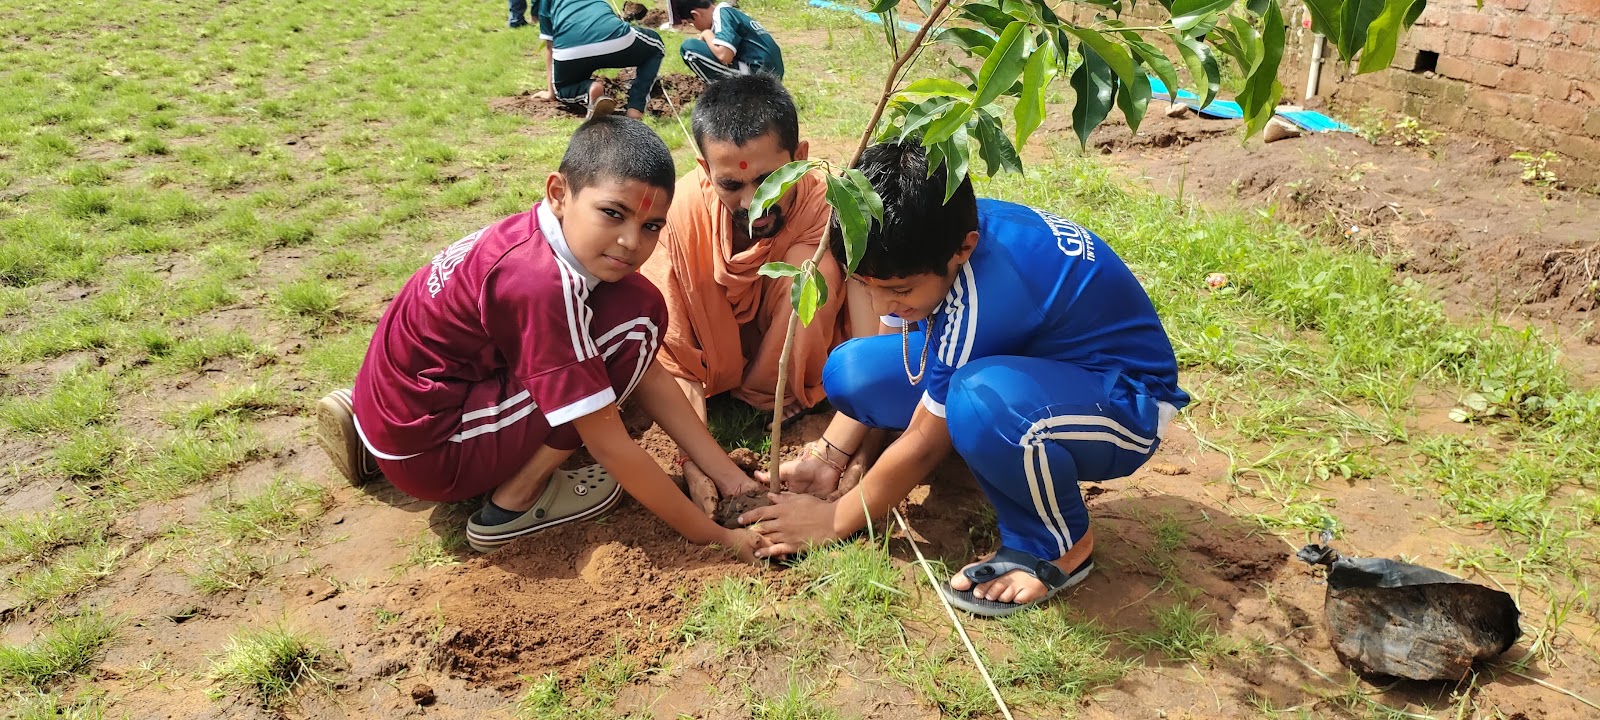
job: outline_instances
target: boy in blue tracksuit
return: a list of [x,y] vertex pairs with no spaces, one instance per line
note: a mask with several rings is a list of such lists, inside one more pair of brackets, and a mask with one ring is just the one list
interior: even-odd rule
[[537,16],[541,37],[545,42],[545,61],[550,73],[550,90],[538,94],[542,98],[586,105],[591,115],[613,112],[612,100],[604,96],[603,85],[593,79],[593,73],[599,69],[635,67],[636,74],[629,92],[626,106],[628,117],[642,118],[650,91],[656,80],[665,53],[665,45],[656,31],[636,27],[622,20],[605,0],[533,0],[532,12]]
[[[993,200],[976,200],[966,180],[946,204],[944,168],[928,176],[924,150],[915,143],[872,146],[858,165],[884,201],[884,222],[871,228],[864,257],[851,281],[864,283],[891,334],[852,340],[835,349],[824,368],[824,387],[833,405],[863,427],[830,426],[821,451],[783,466],[784,479],[799,478],[802,492],[825,494],[833,488],[817,481],[820,468],[853,455],[868,427],[905,430],[855,488],[831,504],[801,493],[780,495],[777,504],[744,515],[773,544],[761,553],[770,556],[798,552],[811,544],[848,536],[901,501],[953,450],[965,460],[997,512],[1001,549],[958,572],[941,591],[957,606],[980,615],[1004,615],[1041,602],[1082,580],[1092,568],[1093,533],[1077,483],[1122,478],[1136,471],[1157,449],[1168,421],[1190,400],[1178,384],[1176,358],[1154,307],[1134,276],[1105,242],[1079,225],[1049,212]],[[843,262],[845,249],[835,224],[831,252]]]
[[725,2],[715,3],[711,0],[676,0],[676,15],[690,19],[699,33],[698,37],[685,39],[680,50],[683,61],[695,74],[708,83],[724,77],[762,72],[782,79],[784,70],[781,50],[769,32],[747,14]]

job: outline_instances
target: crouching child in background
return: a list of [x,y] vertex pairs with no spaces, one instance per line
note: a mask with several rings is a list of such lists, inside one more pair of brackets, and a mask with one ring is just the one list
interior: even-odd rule
[[[547,178],[545,199],[528,212],[508,217],[453,243],[411,277],[382,315],[352,390],[337,390],[318,403],[318,439],[339,471],[357,485],[382,473],[397,489],[422,500],[451,503],[489,493],[488,501],[468,521],[467,536],[472,548],[487,553],[518,537],[566,522],[596,517],[613,507],[624,490],[692,542],[733,547],[747,558],[760,542],[755,532],[718,527],[687,498],[625,430],[616,405],[630,397],[662,427],[727,496],[759,487],[732,463],[690,406],[674,379],[654,360],[668,317],[662,294],[636,271],[655,248],[674,191],[675,171],[670,153],[654,132],[638,121],[615,116],[594,118],[575,131],[558,171]],[[557,469],[582,444],[600,464],[572,474]]]
[[[832,504],[800,493],[776,496],[777,504],[742,515],[772,544],[756,554],[770,557],[798,552],[813,544],[849,536],[899,503],[953,450],[967,463],[997,514],[1001,548],[957,572],[940,591],[956,606],[979,615],[1002,616],[1039,603],[1086,578],[1092,568],[1093,537],[1078,482],[1123,478],[1138,469],[1158,448],[1168,422],[1190,399],[1179,386],[1175,354],[1151,302],[1134,276],[1105,242],[1074,222],[1041,210],[995,200],[977,200],[967,179],[945,203],[945,169],[929,174],[924,150],[915,142],[868,148],[858,165],[883,201],[884,221],[872,228],[853,282],[863,283],[884,323],[900,332],[847,341],[830,354],[822,378],[827,396],[842,413],[870,427],[905,430],[854,488]],[[845,250],[835,223],[830,250],[843,263]],[[780,474],[799,471],[793,461]]]

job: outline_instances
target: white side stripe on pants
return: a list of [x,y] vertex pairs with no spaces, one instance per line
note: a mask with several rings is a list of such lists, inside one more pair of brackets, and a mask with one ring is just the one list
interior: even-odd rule
[[738,70],[723,64],[715,58],[709,58],[697,52],[689,51],[684,53],[686,62],[692,62],[697,66],[717,73],[727,77],[737,76],[741,74]]
[[[1058,501],[1045,447],[1046,442],[1053,440],[1103,441],[1131,451],[1148,454],[1151,450],[1154,441],[1135,434],[1119,423],[1103,416],[1083,415],[1065,415],[1041,419],[1033,424],[1018,441],[1024,452],[1025,475],[1036,511],[1057,541],[1060,554],[1064,556],[1073,544],[1067,524]],[[1077,429],[1064,431],[1059,428],[1085,426],[1096,428],[1107,428],[1116,432]]]

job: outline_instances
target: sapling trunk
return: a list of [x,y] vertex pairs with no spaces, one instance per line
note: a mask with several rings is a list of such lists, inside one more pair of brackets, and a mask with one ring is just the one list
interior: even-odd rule
[[[883,114],[893,96],[902,70],[914,59],[928,34],[948,7],[952,0],[941,0],[932,9],[912,40],[898,56],[888,72],[880,98],[852,156],[844,168],[850,168],[855,166],[866,149]],[[784,393],[793,346],[799,323],[798,308],[792,308],[779,361],[770,434],[768,469],[770,491],[777,494],[783,485],[779,474],[782,426],[786,407]],[[810,261],[812,267],[818,267],[829,250],[828,231],[826,225],[816,251]]]

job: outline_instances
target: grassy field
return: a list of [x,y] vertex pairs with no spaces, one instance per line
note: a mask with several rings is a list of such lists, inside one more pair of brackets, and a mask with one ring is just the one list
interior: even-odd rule
[[[0,0],[0,454],[7,470],[0,484],[0,681],[13,717],[144,717],[126,698],[150,687],[266,712],[307,695],[340,695],[343,662],[324,640],[285,619],[290,584],[312,577],[355,597],[400,577],[462,571],[459,531],[398,537],[380,567],[341,578],[311,559],[363,531],[342,519],[361,503],[326,466],[308,435],[310,404],[353,377],[383,303],[440,246],[537,200],[576,120],[541,120],[491,111],[488,101],[538,87],[537,35],[504,29],[501,5],[273,0],[219,6],[132,1],[73,8]],[[1028,151],[1029,175],[984,182],[982,193],[1059,210],[1104,236],[1136,270],[1161,312],[1197,402],[1179,419],[1203,453],[1225,461],[1204,492],[1251,529],[1301,544],[1307,532],[1331,527],[1368,554],[1401,553],[1373,542],[1357,494],[1414,503],[1430,541],[1403,550],[1422,561],[1507,588],[1523,605],[1526,637],[1500,667],[1406,710],[1341,676],[1303,688],[1299,704],[1262,699],[1251,711],[1263,717],[1495,716],[1495,689],[1518,673],[1570,683],[1562,669],[1592,664],[1600,598],[1590,592],[1597,549],[1600,395],[1538,332],[1448,319],[1424,287],[1398,280],[1382,260],[1322,245],[1260,211],[1212,210],[1134,189],[1059,132]],[[780,679],[729,701],[753,718],[858,718],[842,677],[871,676],[913,716],[989,717],[994,705],[914,571],[879,543],[863,542],[812,556],[783,576],[734,577],[691,592],[693,610],[672,632],[686,654],[716,652],[731,669],[759,663]],[[1201,599],[1209,592],[1170,559],[1208,530],[1171,514],[1142,518],[1157,602],[1136,629],[1109,626],[1064,604],[978,630],[1006,699],[1036,718],[1075,713],[1097,694],[1183,667],[1204,678],[1222,664],[1294,663],[1286,650],[1240,627],[1225,627]],[[880,37],[850,17],[770,0],[742,3],[787,43],[790,83],[815,149],[838,161],[852,149],[886,60]],[[124,642],[157,613],[130,614],[117,596],[175,568],[195,609],[221,598],[248,598],[266,614],[224,633],[195,657],[144,656]],[[528,718],[614,717],[640,709],[636,690],[683,658],[633,658],[623,649],[573,682],[531,676],[496,712]],[[749,418],[729,409],[717,429],[726,443],[764,447]],[[651,120],[685,169],[693,159],[677,121]],[[432,608],[380,608],[370,623],[379,631]],[[1227,273],[1225,289],[1204,288],[1210,272]],[[685,72],[674,53],[664,70]]]

